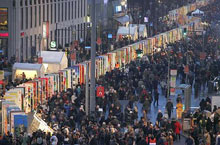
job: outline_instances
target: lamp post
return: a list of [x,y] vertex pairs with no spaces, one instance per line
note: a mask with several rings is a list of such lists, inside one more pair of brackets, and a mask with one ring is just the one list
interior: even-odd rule
[[92,27],[91,36],[91,71],[90,69],[91,74],[91,78],[90,93],[90,113],[95,111],[96,102],[95,91],[95,84],[96,86],[95,79],[95,64],[96,48],[96,21],[95,14],[96,0],[92,0],[91,7],[92,5],[91,12]]
[[167,82],[167,101],[169,99],[170,95],[170,54],[171,46],[168,46],[168,51],[166,51],[168,55],[168,72],[167,76],[168,74],[167,79],[168,77]]

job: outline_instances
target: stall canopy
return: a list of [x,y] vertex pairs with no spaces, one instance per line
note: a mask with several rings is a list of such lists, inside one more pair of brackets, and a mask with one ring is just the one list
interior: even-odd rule
[[131,25],[128,27],[121,26],[118,28],[117,35],[117,39],[120,39],[120,36],[130,36],[132,40],[136,40],[138,36],[137,26],[133,26]]
[[44,73],[44,66],[42,64],[38,64],[24,63],[16,63],[13,65],[12,76],[13,80],[16,79],[21,79],[25,76],[22,74],[25,74],[26,79],[32,79],[38,77],[43,77]]
[[120,17],[114,18],[114,19],[123,25],[125,25],[130,22],[132,22],[132,17],[129,15],[125,15]]
[[49,51],[41,51],[41,55],[39,56],[41,56],[43,60],[42,61],[45,68],[45,73],[55,73],[59,71],[60,70],[64,69],[68,67],[68,62],[65,52],[61,52]]
[[139,31],[138,32],[139,37],[144,37],[142,38],[147,37],[147,29],[145,24],[130,24],[131,27],[137,27]]
[[204,12],[198,9],[197,9],[193,12],[192,13],[193,16],[200,15],[204,15]]

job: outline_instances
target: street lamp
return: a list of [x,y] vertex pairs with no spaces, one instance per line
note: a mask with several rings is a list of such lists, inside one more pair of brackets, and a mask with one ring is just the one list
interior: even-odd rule
[[168,77],[167,84],[167,101],[169,99],[170,93],[170,51],[172,48],[169,44],[168,49],[167,51],[165,50],[167,52],[168,56],[168,73],[167,76],[168,74],[167,79]]

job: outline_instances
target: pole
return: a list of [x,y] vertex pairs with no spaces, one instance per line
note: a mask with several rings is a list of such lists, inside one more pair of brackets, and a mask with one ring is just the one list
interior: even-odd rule
[[168,74],[167,78],[168,76],[167,85],[167,90],[168,88],[167,93],[167,101],[169,99],[170,95],[170,50],[168,50]]
[[96,48],[96,26],[95,9],[96,1],[94,0],[92,0],[91,17],[92,26],[91,39],[91,71],[90,69],[91,73],[91,77],[90,94],[90,113],[94,111],[95,111],[96,100],[95,95],[95,64]]
[[89,111],[89,66],[87,62],[86,65],[86,101],[85,99],[86,103],[85,101],[85,108],[86,114],[88,117]]

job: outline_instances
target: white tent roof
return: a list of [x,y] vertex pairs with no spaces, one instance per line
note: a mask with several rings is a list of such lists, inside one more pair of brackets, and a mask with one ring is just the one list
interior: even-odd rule
[[116,20],[122,24],[124,25],[125,24],[128,22],[132,22],[132,17],[130,15],[127,15],[123,16],[115,18],[115,20]]
[[146,25],[144,24],[130,24],[131,27],[139,27],[139,32],[143,32],[146,27]]
[[121,26],[118,28],[117,34],[120,35],[130,35],[128,34],[132,35],[136,34],[134,33],[137,32],[137,28],[135,25],[134,27],[130,26],[130,30],[129,31],[129,27],[125,27]]
[[43,65],[42,64],[38,64],[24,63],[16,63],[13,65],[13,69],[28,70],[40,70]]
[[41,51],[41,56],[43,59],[43,63],[60,63],[61,62],[63,57],[65,56],[65,52],[50,51]]
[[195,14],[204,14],[204,12],[198,9],[196,9],[193,13],[192,11],[192,15]]

